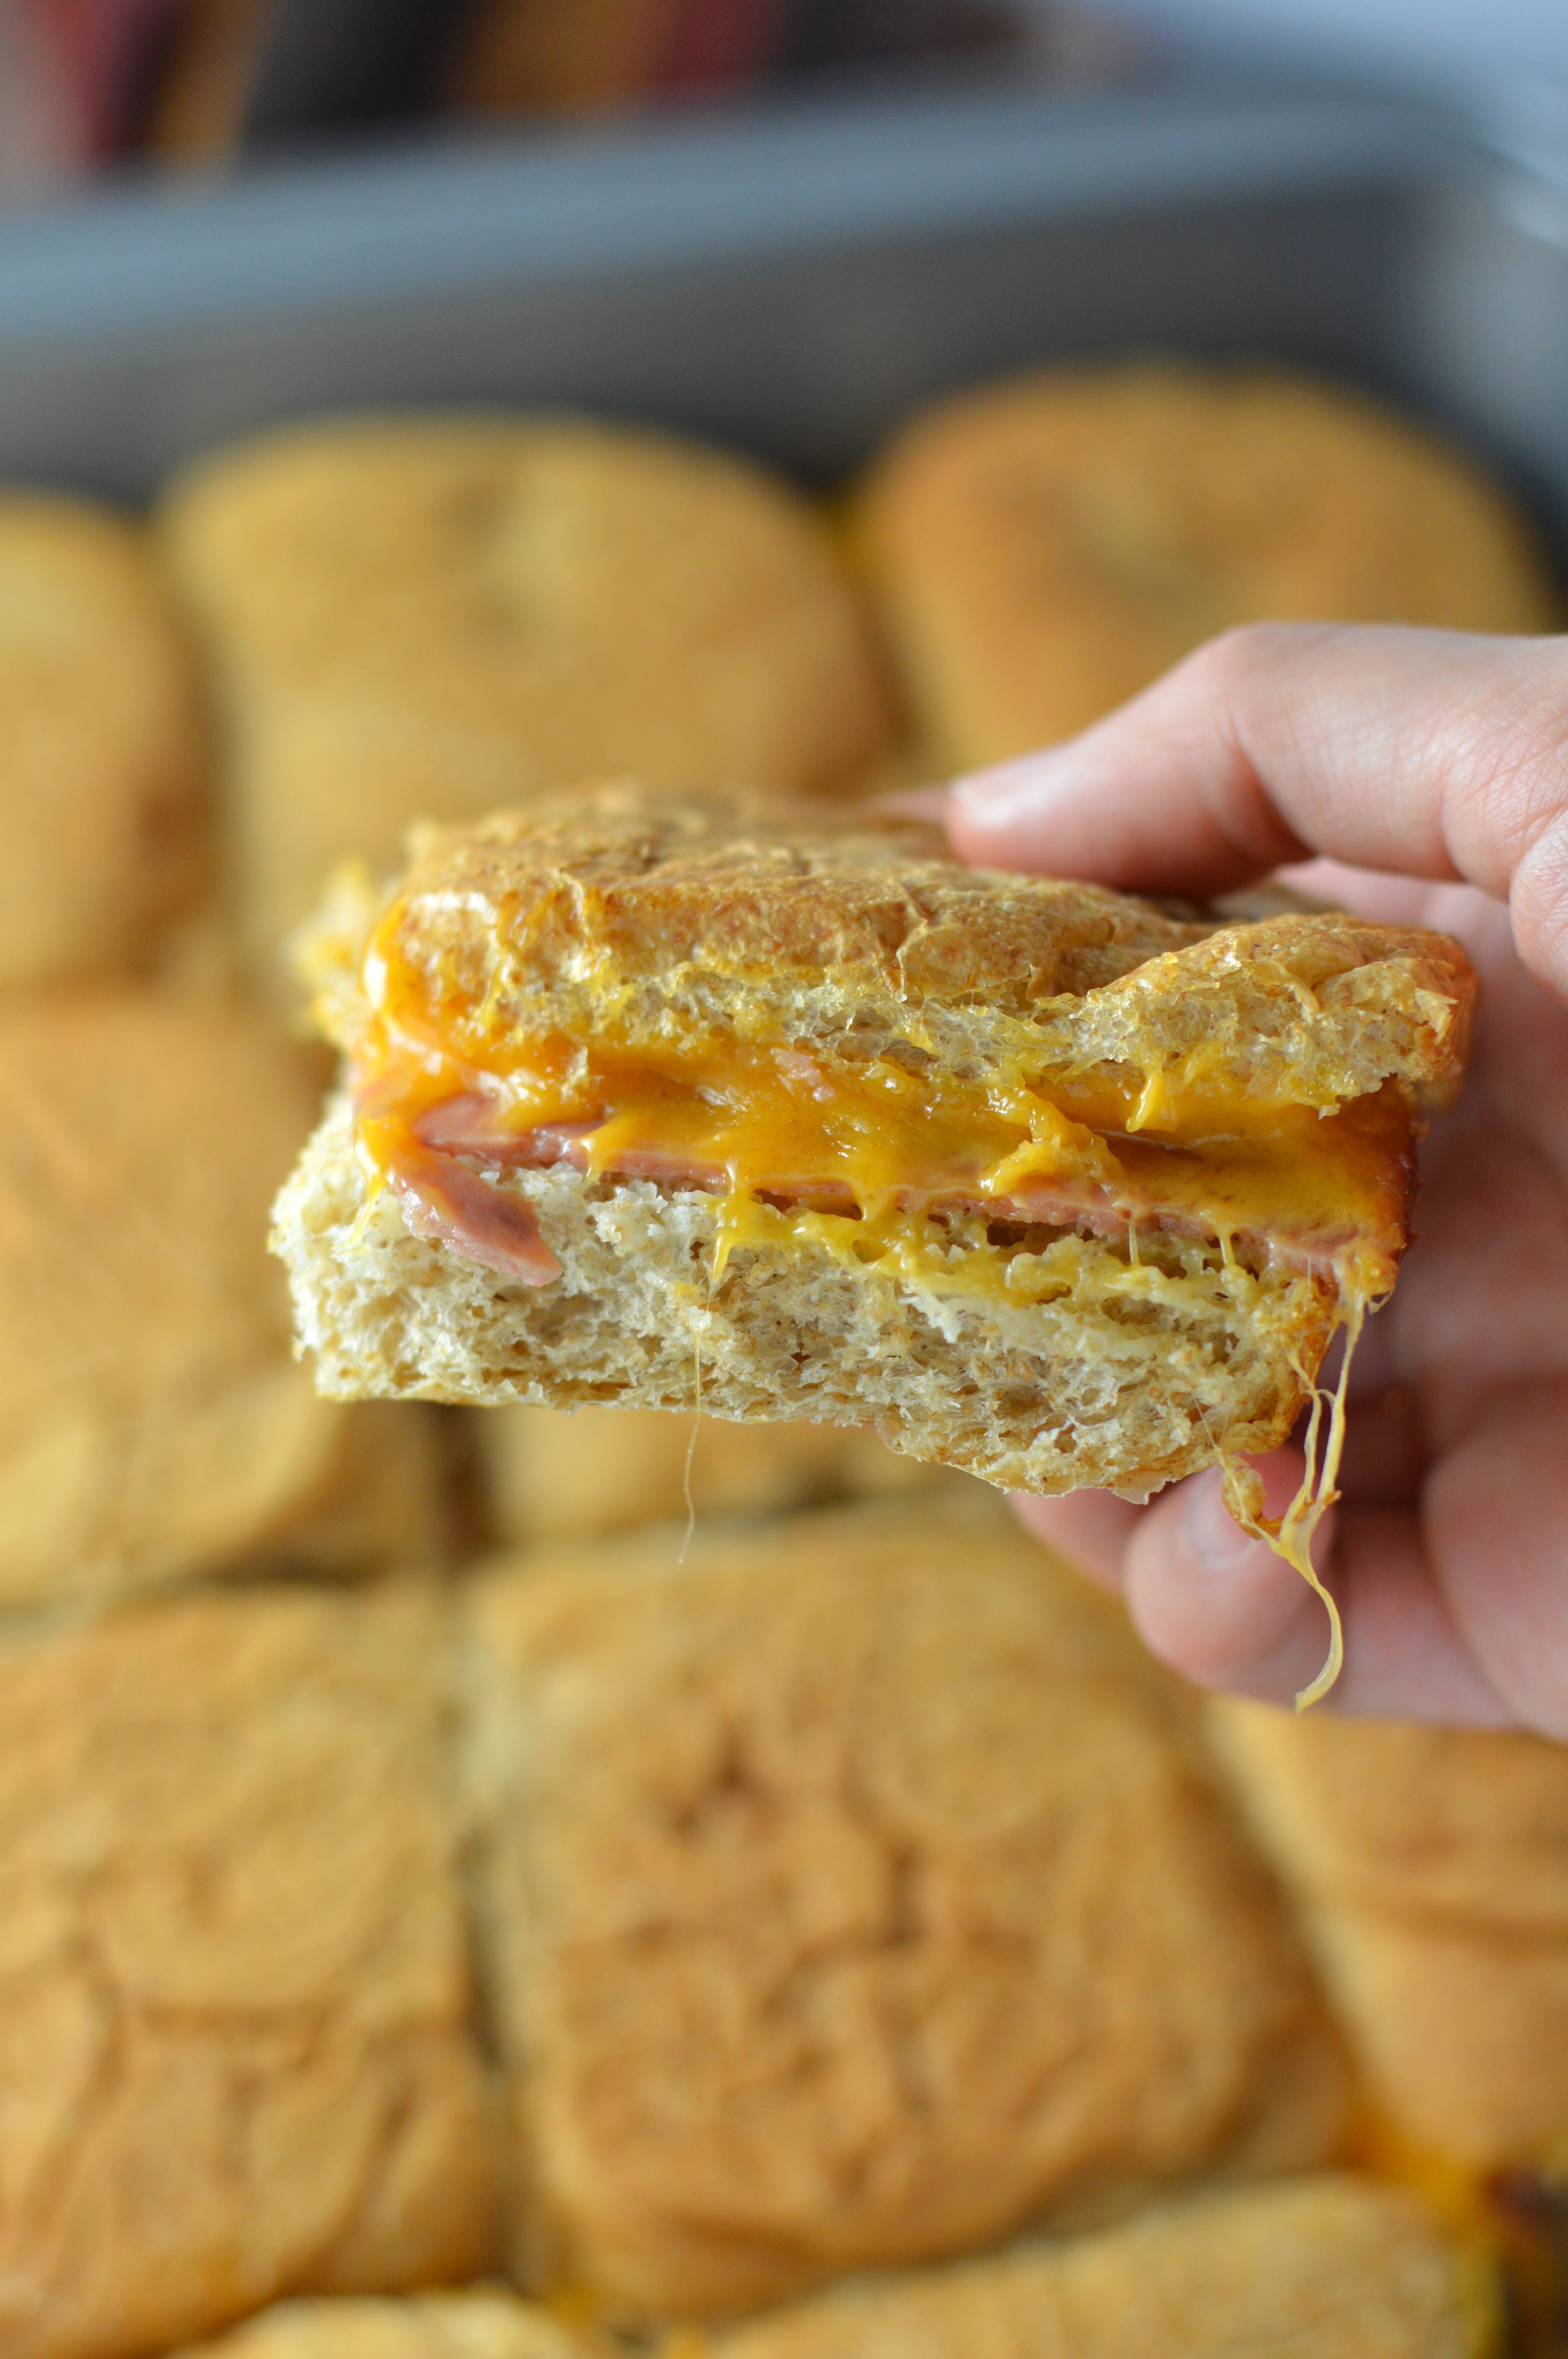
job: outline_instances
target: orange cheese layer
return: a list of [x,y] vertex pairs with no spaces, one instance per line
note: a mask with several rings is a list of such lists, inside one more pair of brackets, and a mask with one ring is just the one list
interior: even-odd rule
[[723,1197],[719,1256],[809,1218],[815,1241],[850,1221],[860,1263],[891,1254],[913,1274],[931,1211],[957,1206],[1005,1223],[1123,1229],[1147,1220],[1219,1245],[1281,1241],[1300,1264],[1332,1270],[1363,1299],[1390,1287],[1405,1232],[1411,1181],[1409,1114],[1391,1090],[1325,1114],[1306,1106],[1255,1101],[1134,1072],[1086,1085],[1013,1070],[974,1082],[938,1082],[886,1057],[853,1066],[790,1046],[762,1047],[711,1038],[658,1052],[499,1035],[481,1012],[459,1005],[431,1009],[373,947],[365,980],[377,1013],[361,1047],[356,1079],[360,1153],[374,1179],[393,1178],[419,1125],[463,1101],[483,1110],[470,1138],[443,1143],[480,1158],[551,1160],[549,1153],[508,1156],[507,1146],[569,1127],[571,1158],[584,1169],[707,1187]]

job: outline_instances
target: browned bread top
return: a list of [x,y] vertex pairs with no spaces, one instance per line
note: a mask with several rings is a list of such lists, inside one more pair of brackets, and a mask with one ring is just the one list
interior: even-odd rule
[[[951,858],[936,828],[752,795],[671,799],[632,785],[606,785],[460,829],[421,831],[408,874],[378,936],[378,951],[427,1002],[481,1010],[494,1031],[650,1040],[702,1032],[811,1040],[849,1057],[885,1054],[890,1041],[962,1073],[1029,1050],[1039,1070],[1129,1061],[1148,1072],[1203,1048],[1221,1080],[1266,1090],[1292,1073],[1304,1103],[1336,1103],[1395,1079],[1411,1093],[1444,1089],[1462,1062],[1475,979],[1458,946],[1433,932],[1376,926],[1328,910],[1237,924],[1074,882],[968,870]],[[367,1009],[351,983],[369,917],[326,936],[330,1028],[350,1048]]]
[[1054,992],[1082,992],[1206,934],[1208,925],[1089,885],[986,875],[958,867],[935,827],[852,813],[838,819],[817,809],[752,795],[674,799],[611,785],[589,797],[562,797],[538,811],[501,813],[474,828],[426,834],[406,880],[404,902],[413,937],[444,950],[484,945],[473,920],[487,910],[503,946],[542,984],[588,958],[636,973],[697,964],[753,977],[832,974],[841,984],[1030,1008]]

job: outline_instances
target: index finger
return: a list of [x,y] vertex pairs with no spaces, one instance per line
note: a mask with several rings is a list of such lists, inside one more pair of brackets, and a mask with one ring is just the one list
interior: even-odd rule
[[957,783],[945,815],[957,851],[972,864],[1093,879],[1124,888],[1208,896],[1311,854],[1433,881],[1465,881],[1509,902],[1519,951],[1541,982],[1568,996],[1568,639],[1507,638],[1380,626],[1261,624],[1210,642],[1136,699],[1074,740]]

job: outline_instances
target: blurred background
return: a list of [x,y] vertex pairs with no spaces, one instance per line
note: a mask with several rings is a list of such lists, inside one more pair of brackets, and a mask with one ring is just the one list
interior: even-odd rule
[[[936,779],[1068,734],[1227,624],[1284,614],[1549,633],[1568,615],[1568,7],[1553,0],[0,0],[0,2359],[146,2359],[301,2294],[251,2359],[443,2359],[460,2350],[605,2359],[592,2322],[630,2323],[628,2352],[844,2353],[792,2312],[766,2343],[657,2339],[874,2267],[922,2310],[929,2264],[971,2254],[982,2298],[1044,2223],[1043,2318],[1084,2224],[1233,2173],[1288,2182],[1108,2250],[1105,2333],[1074,2356],[1300,2351],[1559,2359],[1568,2351],[1568,1747],[1539,1738],[1212,1709],[1152,1664],[1071,1569],[1023,1541],[981,1483],[837,1426],[589,1408],[323,1401],[296,1359],[266,1209],[315,1120],[329,1061],[305,1028],[283,946],[345,855],[393,875],[411,821],[478,816],[596,777],[857,797]],[[350,2300],[508,2274],[471,2339],[401,2302],[355,2324]],[[1207,2325],[1129,2342],[1119,2309],[1164,2320],[1174,2282]],[[960,2327],[876,2343],[971,2359]],[[1422,1403],[1395,1386],[1379,1403],[1419,1440]]]
[[1071,88],[1147,82],[1194,57],[1245,54],[1319,66],[1335,59],[1438,84],[1487,75],[1568,85],[1568,14],[1549,0],[1503,0],[1484,11],[1450,0],[0,0],[0,184],[13,198],[135,158],[176,168],[219,168],[240,155],[435,123],[520,124],[649,108],[703,96],[759,96],[860,76],[1002,68]]

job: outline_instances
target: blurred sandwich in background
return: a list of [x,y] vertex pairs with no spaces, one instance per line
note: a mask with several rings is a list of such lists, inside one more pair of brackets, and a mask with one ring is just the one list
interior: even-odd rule
[[1300,1716],[1228,1700],[1213,1706],[1213,1728],[1255,1832],[1295,1897],[1330,1991],[1353,2038],[1387,2127],[1433,2167],[1482,2181],[1525,2173],[1568,2193],[1568,1748],[1530,1735],[1433,1728],[1314,1713]]
[[[701,2342],[714,2359],[1246,2359],[1298,2351],[1313,2359],[1485,2359],[1494,2324],[1463,2263],[1409,2196],[1342,2175],[1318,2175],[1272,2188],[1204,2197],[1081,2240],[1026,2245],[976,2262],[860,2282]],[[543,2309],[506,2297],[481,2293],[393,2302],[309,2301],[286,2305],[202,2350],[201,2359],[605,2359],[622,2345]]]
[[1133,694],[1205,639],[1241,622],[1298,618],[1528,633],[1557,628],[1563,611],[1534,535],[1500,490],[1445,442],[1362,397],[1276,369],[1210,369],[1169,361],[1152,364],[1057,367],[957,396],[902,428],[863,484],[852,527],[915,725],[951,768],[980,767],[1071,734]]
[[888,703],[855,591],[810,506],[770,474],[724,453],[654,434],[551,419],[463,422],[426,419],[327,426],[281,434],[199,462],[169,494],[163,542],[212,665],[223,741],[225,823],[231,881],[254,973],[276,984],[283,938],[312,908],[331,864],[350,855],[388,873],[400,863],[410,821],[471,818],[561,782],[632,770],[657,784],[700,788],[735,779],[807,791],[845,787],[888,746]]
[[463,1771],[489,1984],[520,2160],[510,2249],[524,2283],[581,2285],[618,2318],[725,2314],[860,2268],[929,2259],[993,2242],[1028,2221],[1091,2219],[1195,2174],[1261,2175],[1331,2159],[1343,2129],[1341,2060],[1274,1894],[1249,1854],[1206,1767],[1184,1697],[1140,1649],[1116,1609],[1014,1529],[998,1502],[962,1492],[743,1527],[701,1527],[682,1565],[676,1529],[503,1561],[470,1590]]
[[166,1601],[43,1636],[0,1636],[0,1892],[5,2001],[0,2027],[0,2345],[8,2359],[131,2359],[220,2326],[289,2290],[392,2290],[480,2274],[492,2259],[493,2165],[442,1752],[445,1710],[438,1599],[413,1581],[351,1596],[269,1588]]
[[289,1350],[286,1294],[264,1250],[267,1200],[308,1125],[314,1092],[310,1060],[256,1016],[233,1007],[175,1004],[152,993],[99,992],[0,1004],[0,1607],[110,1596],[268,1558],[340,1571],[438,1548],[435,1455],[427,1414],[384,1409],[372,1420],[321,1401]]
[[714,2359],[1255,2359],[1297,2352],[1311,2359],[1483,2359],[1494,2347],[1495,2317],[1460,2259],[1409,2196],[1346,2176],[1325,2175],[1173,2207],[1076,2243],[1038,2245],[936,2272],[847,2287],[719,2339]]
[[189,2347],[181,2359],[610,2359],[619,2346],[589,2330],[572,2326],[553,2310],[495,2289],[388,2299],[300,2299],[271,2309],[215,2342]]
[[194,657],[141,527],[88,502],[11,491],[0,495],[0,989],[134,973],[150,963],[159,927],[189,899],[206,869],[210,759]]
[[471,1426],[483,1473],[492,1533],[501,1542],[515,1544],[604,1534],[692,1514],[701,1516],[742,1512],[784,1512],[903,1492],[965,1479],[894,1452],[869,1431],[819,1425],[740,1425],[701,1416],[588,1407],[570,1413],[522,1406],[481,1413]]

